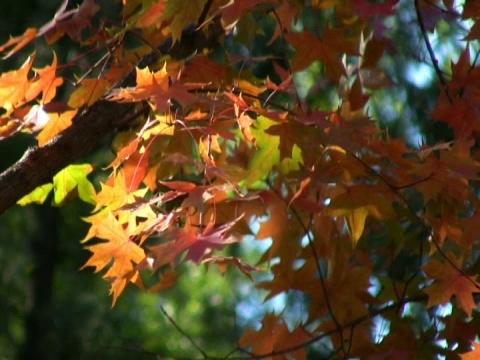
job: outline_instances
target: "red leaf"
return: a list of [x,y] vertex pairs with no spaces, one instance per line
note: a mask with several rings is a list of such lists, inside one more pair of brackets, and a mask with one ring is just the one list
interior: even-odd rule
[[101,9],[93,0],[84,0],[80,7],[70,10],[66,10],[69,1],[65,1],[54,16],[53,20],[43,26],[39,31],[37,36],[45,35],[48,44],[53,44],[66,34],[76,41],[81,43],[81,35],[83,30],[87,27],[91,26],[90,21],[93,16]]

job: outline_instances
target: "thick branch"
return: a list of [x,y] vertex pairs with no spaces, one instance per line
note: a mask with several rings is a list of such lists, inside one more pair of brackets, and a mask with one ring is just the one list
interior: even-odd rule
[[[50,182],[55,174],[73,162],[82,158],[98,145],[105,136],[120,127],[124,127],[128,121],[134,119],[135,104],[121,103],[116,103],[100,100],[80,114],[76,116],[71,126],[43,147],[35,147],[27,151],[19,161],[0,175],[0,214],[12,206],[20,199],[40,185]],[[196,30],[192,27],[184,32],[180,41],[173,45],[170,39],[139,61],[138,66],[142,68],[154,63],[161,54],[168,54],[175,58],[185,58],[196,52],[215,45],[223,32],[220,22],[216,21],[210,27],[207,34],[200,30]],[[133,86],[135,81],[135,72],[133,71],[120,81],[118,86]]]

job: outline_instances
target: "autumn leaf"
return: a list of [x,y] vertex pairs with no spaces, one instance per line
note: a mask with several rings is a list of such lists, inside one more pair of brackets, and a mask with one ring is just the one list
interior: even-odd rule
[[384,17],[395,15],[395,11],[394,7],[398,4],[398,0],[390,0],[380,3],[372,3],[367,0],[353,0],[353,4],[354,3],[359,16],[363,19],[367,20],[375,16]]
[[29,194],[25,196],[16,203],[20,205],[24,206],[31,203],[43,204],[46,200],[48,196],[53,188],[53,184],[49,183],[38,187]]
[[25,95],[26,102],[35,99],[41,92],[42,94],[41,104],[46,104],[50,102],[56,95],[57,87],[63,84],[63,78],[56,76],[57,66],[57,57],[54,52],[54,57],[51,66],[47,66],[42,69],[33,69],[36,71],[37,75],[34,81],[29,88]]
[[248,180],[251,183],[262,178],[266,177],[272,168],[280,162],[280,153],[279,149],[280,139],[279,137],[268,134],[265,130],[269,128],[273,123],[272,121],[265,117],[259,116],[256,121],[256,128],[251,130],[256,142],[258,148],[255,152],[250,161],[248,167],[251,171]]
[[381,220],[391,219],[395,217],[395,212],[392,206],[392,200],[380,193],[377,187],[365,185],[359,185],[357,186],[348,186],[339,194],[333,197],[325,212],[326,215],[333,216],[345,216],[349,230],[354,246],[358,241],[364,232],[366,216],[372,216]]
[[246,12],[254,8],[258,5],[263,4],[274,5],[279,2],[275,0],[270,0],[266,2],[259,0],[241,0],[243,1],[230,0],[226,4],[219,8],[217,14],[221,14],[222,18],[222,23],[223,27],[227,30],[231,30],[240,18],[244,16]]
[[260,357],[264,357],[271,360],[275,357],[266,357],[265,355],[275,352],[286,351],[280,358],[288,359],[287,354],[289,354],[295,359],[306,359],[306,354],[304,348],[292,351],[287,350],[301,344],[309,338],[309,334],[301,328],[297,328],[291,333],[286,324],[278,317],[271,313],[268,313],[263,320],[261,329],[257,331],[249,329],[244,333],[239,342],[239,345],[244,348],[251,347],[253,354]]
[[70,96],[68,101],[68,105],[72,108],[79,108],[85,105],[89,106],[96,102],[101,96],[105,95],[110,86],[107,80],[100,79],[84,79],[74,92]]
[[480,285],[476,280],[476,276],[467,276],[461,273],[449,263],[438,261],[440,260],[430,259],[429,263],[422,267],[429,277],[435,280],[434,284],[427,287],[424,291],[428,296],[428,302],[427,307],[438,305],[445,305],[450,301],[452,296],[455,296],[459,306],[463,309],[468,316],[472,316],[472,311],[477,307],[473,295],[480,292]]
[[176,283],[179,277],[173,270],[169,269],[164,273],[160,274],[160,278],[159,282],[149,288],[148,288],[147,292],[152,293],[168,289],[173,287]]
[[53,178],[53,182],[55,193],[53,203],[54,205],[58,206],[62,205],[72,191],[77,188],[79,196],[82,200],[88,203],[94,204],[95,190],[91,182],[87,179],[87,175],[93,171],[93,167],[88,164],[83,164],[81,165],[71,165],[61,171]]
[[83,267],[91,266],[95,268],[95,272],[98,272],[105,268],[112,260],[114,261],[107,274],[112,277],[124,275],[133,270],[133,264],[138,264],[144,259],[145,255],[143,250],[134,242],[129,239],[129,231],[122,226],[111,213],[107,213],[106,216],[96,217],[92,224],[92,229],[82,242],[86,242],[93,237],[106,240],[98,244],[86,247],[93,253],[91,257]]
[[0,48],[0,53],[4,52],[7,49],[13,47],[2,59],[7,59],[18,52],[23,48],[33,41],[37,36],[38,30],[34,28],[28,28],[25,33],[21,35],[16,37],[12,37],[4,44]]
[[51,21],[40,28],[37,36],[45,36],[49,45],[53,44],[65,35],[67,35],[74,40],[80,42],[82,39],[81,35],[85,28],[91,26],[90,21],[100,8],[93,0],[84,0],[80,6],[75,9],[67,10],[68,1],[64,1],[61,6],[57,11],[52,21]]
[[206,253],[211,250],[220,250],[226,246],[240,241],[240,239],[228,233],[229,231],[243,216],[242,215],[231,221],[216,227],[213,221],[208,224],[203,232],[189,248],[185,260],[190,260],[198,264],[199,264]]
[[123,291],[127,282],[138,275],[133,265],[139,264],[146,257],[143,249],[130,239],[129,233],[129,229],[122,226],[109,211],[106,216],[96,217],[92,218],[92,227],[83,242],[90,240],[93,236],[105,240],[98,244],[86,247],[92,254],[82,268],[89,267],[94,267],[96,273],[108,266],[110,267],[104,277],[112,280],[113,305],[118,297]]
[[141,28],[149,27],[155,25],[158,27],[166,8],[166,0],[159,0],[151,4],[146,10],[141,17],[136,23],[135,26]]
[[161,18],[170,21],[170,26],[174,43],[178,41],[181,37],[183,31],[191,24],[196,24],[202,12],[207,0],[189,0],[187,7],[183,0],[171,0],[167,2],[165,12]]
[[202,234],[197,234],[192,231],[188,231],[183,229],[178,229],[163,233],[162,238],[168,241],[163,244],[149,247],[150,252],[149,256],[153,259],[152,268],[154,271],[163,266],[168,264],[172,266],[176,264],[181,254],[188,250],[185,261],[190,260],[198,264],[203,260],[203,256],[210,250],[218,250],[228,245],[240,241],[236,237],[226,234],[241,217],[239,218],[217,227],[210,225],[206,227]]
[[2,73],[0,76],[0,101],[1,107],[6,111],[6,115],[10,115],[13,111],[16,108],[25,101],[25,97],[31,83],[28,77],[34,58],[30,56],[25,62],[20,69]]
[[135,197],[143,197],[148,190],[147,188],[134,191],[131,191],[130,184],[127,184],[124,172],[120,169],[117,173],[112,185],[101,184],[102,189],[95,197],[96,206],[95,211],[101,209],[102,207],[111,211],[118,209],[123,206],[135,202]]
[[48,114],[49,118],[48,122],[42,130],[37,136],[38,143],[40,147],[41,147],[48,143],[48,142],[67,128],[71,126],[73,119],[77,113],[77,110],[72,110],[70,111],[66,111],[62,113],[52,113]]
[[336,82],[342,75],[346,75],[346,70],[341,60],[340,55],[346,53],[350,55],[355,55],[359,53],[353,41],[345,39],[344,33],[344,29],[331,29],[327,27],[325,33],[321,38],[308,31],[301,33],[290,33],[284,35],[287,40],[297,51],[297,55],[293,58],[292,65],[292,70],[299,71],[304,69],[309,66],[312,62],[317,60],[323,62],[326,67],[326,75]]
[[259,267],[255,267],[244,263],[238,258],[234,257],[221,257],[214,256],[203,259],[201,263],[206,265],[215,264],[219,269],[222,274],[225,274],[228,268],[228,267],[232,265],[236,267],[245,275],[252,281],[254,281],[251,274],[253,272],[262,272],[265,270]]

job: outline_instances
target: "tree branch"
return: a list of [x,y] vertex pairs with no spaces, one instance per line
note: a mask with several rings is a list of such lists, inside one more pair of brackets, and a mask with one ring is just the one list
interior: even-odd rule
[[[132,103],[117,103],[100,100],[76,116],[72,125],[44,146],[29,149],[19,161],[0,175],[0,214],[12,206],[20,199],[32,191],[37,187],[51,181],[54,175],[67,166],[85,156],[97,146],[105,136],[117,129],[127,126],[129,121],[134,119],[136,104]],[[172,45],[172,39],[170,38],[139,61],[138,67],[143,68],[152,64],[159,59],[161,54],[167,54],[176,59],[186,58],[196,51],[212,47],[218,43],[219,38],[224,32],[218,19],[212,23],[207,32],[191,27],[184,31],[181,40]],[[133,86],[135,82],[135,69],[117,84],[117,87]]]

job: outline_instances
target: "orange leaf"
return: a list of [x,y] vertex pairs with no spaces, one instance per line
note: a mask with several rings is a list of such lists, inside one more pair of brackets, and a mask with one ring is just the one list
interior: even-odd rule
[[476,308],[476,304],[474,300],[473,293],[480,293],[480,284],[476,282],[476,277],[468,276],[468,277],[461,273],[450,264],[433,259],[431,259],[427,265],[423,268],[427,275],[436,281],[424,290],[428,295],[428,302],[427,307],[438,305],[445,305],[450,301],[452,296],[455,296],[460,307],[466,312],[468,316],[472,316],[472,311]]
[[67,128],[71,126],[72,120],[76,114],[78,110],[72,110],[57,114],[47,114],[51,117],[49,121],[37,137],[38,143],[40,147],[45,145],[47,143],[57,135]]
[[34,28],[28,28],[24,34],[16,37],[12,37],[4,44],[0,48],[0,53],[13,46],[14,46],[2,59],[6,59],[17,53],[19,51],[24,47],[34,40],[37,36],[38,31]]
[[55,96],[57,87],[63,84],[63,79],[60,77],[56,77],[57,63],[57,57],[54,52],[54,58],[51,66],[47,66],[42,69],[34,69],[38,72],[37,80],[34,82],[32,84],[25,95],[26,101],[30,101],[36,98],[41,91],[42,93],[42,104],[46,104],[50,102]]
[[463,360],[476,360],[480,358],[480,344],[476,342],[471,342],[472,347],[473,345],[473,350],[469,352],[462,354],[460,354],[460,358]]
[[286,324],[279,318],[273,314],[268,313],[263,320],[261,329],[257,331],[248,329],[240,339],[239,344],[242,348],[252,347],[253,353],[267,359],[272,359],[277,357],[264,357],[263,354],[268,354],[272,352],[286,351],[280,358],[288,359],[287,353],[295,359],[305,359],[306,355],[305,348],[301,348],[293,351],[288,351],[288,349],[301,344],[310,338],[309,334],[299,326],[291,333]]
[[110,212],[107,216],[97,217],[92,224],[92,227],[86,239],[90,238],[94,236],[106,241],[86,248],[93,253],[87,262],[82,268],[89,266],[95,267],[95,272],[99,272],[108,265],[112,264],[104,277],[109,278],[115,278],[119,276],[124,276],[133,270],[133,264],[138,264],[145,258],[145,254],[142,248],[129,239],[129,231],[123,227]]
[[166,6],[166,0],[158,0],[157,2],[152,4],[139,20],[136,22],[136,27],[142,28],[149,27],[153,25],[160,26],[162,16],[163,16]]
[[29,57],[20,69],[3,73],[0,77],[0,103],[2,108],[6,110],[6,115],[10,115],[16,107],[17,109],[25,100],[25,96],[31,83],[28,79],[28,74],[31,68],[34,57]]

